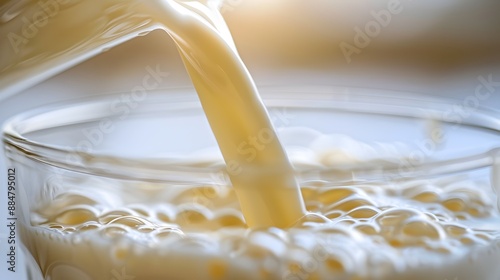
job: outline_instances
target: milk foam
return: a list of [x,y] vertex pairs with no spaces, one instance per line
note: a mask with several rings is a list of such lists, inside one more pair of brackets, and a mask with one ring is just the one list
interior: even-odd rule
[[39,259],[45,275],[57,280],[67,270],[74,274],[75,269],[85,279],[110,279],[113,272],[125,268],[128,275],[141,279],[258,279],[492,279],[499,273],[495,263],[500,256],[500,232],[481,225],[492,223],[500,224],[500,218],[496,208],[496,197],[487,182],[458,175],[436,179],[411,179],[395,181],[353,181],[342,184],[324,180],[310,180],[301,182],[301,192],[309,213],[289,229],[270,228],[254,229],[248,227],[240,208],[233,188],[226,184],[200,185],[158,185],[146,183],[126,186],[116,193],[116,186],[107,185],[97,179],[75,182],[49,204],[32,215],[33,227],[23,229],[23,236],[35,258]]

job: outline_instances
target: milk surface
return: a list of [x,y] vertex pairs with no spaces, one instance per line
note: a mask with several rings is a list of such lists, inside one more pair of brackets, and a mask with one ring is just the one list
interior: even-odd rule
[[[14,80],[51,69],[99,46],[159,27],[165,29],[175,41],[198,94],[227,166],[230,182],[220,185],[176,185],[144,183],[134,193],[113,193],[115,187],[93,178],[71,183],[72,191],[59,194],[48,204],[32,213],[30,223],[20,229],[21,238],[38,263],[46,279],[271,279],[478,279],[497,280],[500,245],[498,231],[481,229],[484,222],[499,223],[495,196],[484,182],[463,179],[354,182],[341,185],[325,180],[310,180],[298,183],[294,170],[283,149],[250,77],[213,2],[160,0],[154,1],[69,1],[25,1],[11,7],[11,15],[35,19],[30,22],[8,19],[7,28],[19,32],[13,40],[15,56],[2,66],[2,73]],[[319,164],[330,157],[339,153],[316,157]],[[144,203],[130,202],[139,196]],[[257,148],[249,153],[248,144]]]

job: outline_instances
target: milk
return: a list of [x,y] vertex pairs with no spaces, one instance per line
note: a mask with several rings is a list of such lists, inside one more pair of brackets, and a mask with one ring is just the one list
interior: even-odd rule
[[[309,213],[289,229],[270,228],[252,229],[246,224],[234,190],[230,185],[181,185],[171,188],[162,185],[137,188],[114,186],[95,178],[82,182],[68,182],[71,191],[59,194],[47,207],[42,207],[31,216],[33,227],[23,228],[21,234],[30,251],[39,262],[45,276],[54,279],[113,279],[118,274],[143,279],[433,279],[494,279],[498,273],[497,261],[500,256],[500,231],[482,230],[480,225],[489,222],[499,225],[500,219],[495,209],[496,201],[482,181],[466,181],[460,176],[433,180],[412,180],[396,182],[354,182],[342,185],[324,180],[301,182],[301,191]],[[142,198],[146,203],[136,203],[140,188]],[[210,203],[203,203],[208,196]]]
[[[290,165],[258,94],[250,75],[238,55],[227,28],[214,7],[213,2],[208,1],[206,6],[196,1],[176,1],[172,0],[138,1],[59,1],[54,0],[50,8],[35,1],[23,9],[35,11],[30,16],[38,18],[37,14],[44,14],[47,18],[42,22],[36,21],[30,25],[22,27],[20,32],[33,29],[32,38],[14,50],[22,53],[7,66],[14,72],[28,71],[35,67],[40,67],[51,62],[43,55],[60,51],[58,59],[68,58],[72,53],[85,48],[81,45],[75,46],[76,50],[68,47],[73,42],[70,34],[63,36],[67,31],[65,22],[78,22],[77,29],[79,34],[87,34],[79,44],[86,44],[88,48],[102,44],[111,37],[120,35],[120,29],[141,27],[150,24],[157,24],[166,30],[174,40],[200,98],[204,110],[228,167],[228,173],[237,193],[247,223],[253,227],[266,227],[270,226],[287,227],[303,216],[305,212],[301,196]],[[255,153],[249,156],[245,151],[247,145],[253,145]],[[105,31],[93,40],[94,32],[100,29]],[[74,19],[78,14],[85,18]],[[112,26],[106,28],[106,22]],[[262,143],[253,143],[259,139]]]
[[[495,264],[500,254],[499,232],[475,229],[467,225],[480,224],[486,219],[499,223],[492,194],[477,182],[469,182],[457,189],[449,184],[461,184],[461,178],[449,181],[352,182],[341,187],[327,180],[297,182],[294,170],[281,145],[248,71],[239,57],[226,27],[212,2],[206,6],[194,1],[96,1],[52,1],[51,10],[33,0],[23,8],[23,16],[37,19],[42,12],[47,16],[23,26],[21,21],[11,21],[8,27],[19,30],[23,36],[16,43],[16,58],[2,69],[10,78],[20,79],[36,70],[55,69],[56,65],[74,59],[83,53],[116,40],[123,40],[124,35],[160,27],[166,30],[175,41],[198,94],[225,161],[230,182],[216,190],[210,206],[197,203],[201,190],[214,186],[197,185],[165,187],[165,191],[145,192],[140,194],[148,204],[128,203],[127,193],[105,193],[114,188],[101,181],[92,179],[71,186],[74,191],[60,194],[49,204],[34,211],[30,218],[30,226],[23,225],[20,231],[21,238],[48,279],[365,279],[489,279],[498,272]],[[319,167],[329,156],[317,154]],[[294,162],[296,171],[300,173],[300,165]]]

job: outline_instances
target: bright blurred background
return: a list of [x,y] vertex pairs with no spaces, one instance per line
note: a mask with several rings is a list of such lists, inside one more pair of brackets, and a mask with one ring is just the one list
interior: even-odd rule
[[[226,0],[221,7],[221,12],[228,24],[240,53],[258,85],[302,85],[307,84],[345,86],[372,87],[402,90],[401,94],[412,92],[455,98],[458,105],[469,96],[473,96],[480,85],[491,95],[480,104],[500,111],[500,5],[498,0],[463,0],[421,1],[399,0]],[[141,82],[147,67],[159,68],[170,75],[161,82],[160,88],[185,87],[192,86],[171,39],[162,31],[155,31],[146,36],[139,37],[115,47],[20,92],[13,93],[0,89],[0,122],[15,114],[47,103],[99,93],[129,91]],[[8,7],[15,1],[0,1],[0,34],[5,48],[7,32],[4,26],[7,21]],[[27,279],[22,272],[6,274],[5,262],[0,258],[0,279]],[[4,257],[7,244],[4,230],[1,226],[0,255]],[[0,55],[0,65],[4,65],[11,54],[4,48]],[[4,187],[6,169],[2,161],[0,181]],[[0,81],[8,78],[0,67]],[[5,205],[6,195],[0,194],[1,205]],[[6,220],[0,215],[0,221]]]

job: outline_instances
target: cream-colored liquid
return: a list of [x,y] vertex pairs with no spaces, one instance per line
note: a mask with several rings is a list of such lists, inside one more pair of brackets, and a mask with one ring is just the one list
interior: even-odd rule
[[[194,16],[186,18],[180,7],[173,3],[165,1],[159,1],[160,6],[151,8],[158,12],[155,19],[164,24],[178,45],[183,60],[201,101],[204,110],[228,167],[228,173],[236,192],[247,223],[252,227],[267,227],[271,226],[284,227],[290,226],[305,214],[302,199],[290,164],[278,139],[248,71],[237,54],[230,37],[224,37],[212,27],[199,22]],[[260,141],[253,157],[246,154],[243,149],[253,140]],[[212,13],[203,14],[211,19]]]
[[[16,31],[19,35],[37,29],[25,44],[12,39],[13,35],[9,33],[12,42],[17,42],[15,52],[18,52],[3,71],[13,76],[36,67],[46,67],[52,63],[51,58],[68,59],[75,54],[117,38],[132,30],[153,24],[160,24],[174,40],[200,98],[204,110],[228,167],[228,174],[237,193],[243,213],[248,224],[253,227],[267,227],[271,226],[284,227],[290,226],[305,214],[303,202],[289,162],[278,139],[248,71],[239,57],[228,30],[212,1],[208,1],[206,6],[197,1],[156,0],[150,1],[60,1],[53,0],[48,2],[53,5],[42,5],[37,1],[27,1],[23,14],[16,16],[20,18],[38,18],[35,14],[40,13],[50,16],[45,25],[33,23],[31,27],[22,26]],[[67,23],[75,22],[75,30],[67,30]],[[7,25],[21,24],[20,19],[7,23]],[[76,16],[83,17],[79,20],[71,19]],[[254,154],[246,153],[250,147]],[[65,34],[76,31],[77,35]],[[86,42],[84,46],[78,45],[82,42]]]
[[[59,194],[53,202],[36,211],[30,218],[32,226],[21,228],[21,237],[48,279],[121,279],[189,279],[488,279],[497,272],[494,264],[499,255],[499,232],[474,230],[466,225],[488,218],[499,221],[490,195],[477,181],[461,185],[461,180],[449,182],[384,182],[339,186],[321,180],[305,182],[298,188],[289,162],[278,140],[248,72],[239,58],[227,30],[214,10],[193,1],[137,1],[109,0],[61,1],[53,1],[58,4],[58,11],[44,25],[40,22],[36,34],[19,44],[12,59],[2,66],[2,73],[10,79],[21,80],[27,75],[64,63],[94,48],[122,38],[126,34],[152,29],[157,23],[166,29],[175,41],[198,93],[229,170],[232,186],[149,186],[123,188],[117,193],[107,193],[105,189],[116,189],[122,186],[108,186],[99,181],[77,182],[71,186],[72,192]],[[21,13],[12,19],[4,18],[6,30],[14,30],[20,34],[25,27],[19,17],[33,18],[42,8],[36,1],[27,1],[27,6],[13,4],[9,14]],[[141,197],[146,204],[130,203],[131,198]],[[210,193],[209,205],[198,203]],[[248,145],[253,145],[255,154],[248,153]]]
[[499,272],[496,264],[500,255],[500,231],[474,229],[468,225],[489,222],[499,223],[495,199],[486,182],[468,180],[461,176],[434,180],[387,182],[354,182],[340,186],[324,180],[303,182],[301,189],[309,213],[291,229],[249,229],[244,219],[233,188],[228,185],[214,185],[168,186],[161,184],[144,183],[114,186],[96,179],[85,181],[68,182],[71,191],[59,194],[49,206],[43,207],[31,216],[33,227],[23,229],[21,233],[34,257],[38,260],[45,276],[51,279],[112,279],[117,272],[138,279],[399,279],[480,279],[495,280]]

